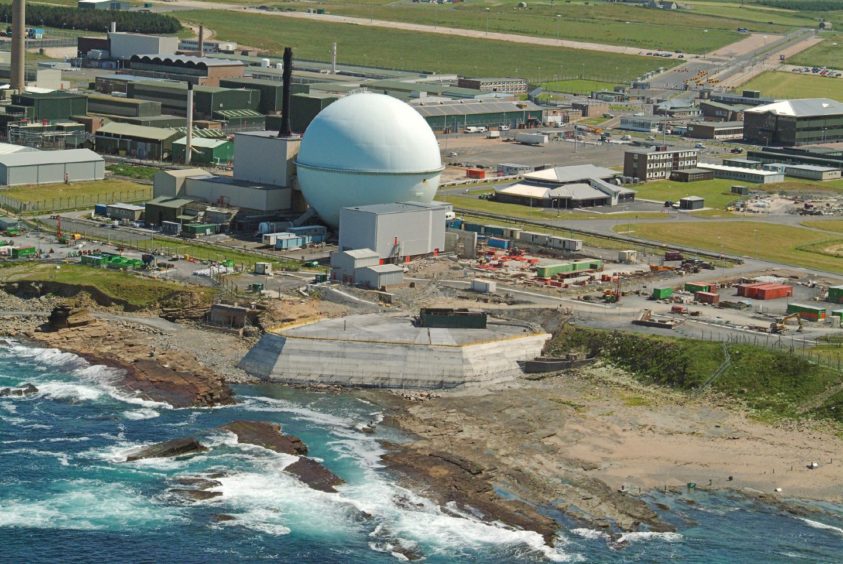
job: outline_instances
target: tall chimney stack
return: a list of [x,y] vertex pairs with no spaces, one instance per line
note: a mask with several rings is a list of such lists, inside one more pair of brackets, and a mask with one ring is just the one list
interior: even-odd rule
[[290,123],[291,89],[291,82],[293,66],[292,59],[292,50],[289,46],[284,49],[283,62],[283,67],[282,78],[283,82],[282,95],[282,115],[281,128],[279,133],[279,137],[290,137],[292,134]]
[[331,73],[336,75],[337,71],[336,65],[337,63],[337,43],[333,41],[331,52]]
[[191,163],[192,151],[193,129],[193,112],[194,114],[193,106],[194,96],[193,83],[188,81],[187,104],[186,112],[187,120],[187,127],[185,149],[185,164],[188,165]]
[[26,51],[25,44],[25,0],[13,0],[12,17],[12,29],[11,64],[10,85],[11,89],[22,93],[25,88],[25,55]]
[[199,57],[203,57],[205,53],[204,48],[204,26],[200,24],[198,34],[198,47]]

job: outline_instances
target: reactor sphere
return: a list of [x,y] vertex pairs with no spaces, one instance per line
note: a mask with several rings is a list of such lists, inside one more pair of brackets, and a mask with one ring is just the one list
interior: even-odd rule
[[408,201],[431,202],[436,192],[443,167],[436,138],[425,119],[409,105],[393,97],[372,93],[358,93],[341,98],[320,112],[307,128],[296,160],[298,178],[304,198],[327,224],[337,228],[341,208],[373,204]]

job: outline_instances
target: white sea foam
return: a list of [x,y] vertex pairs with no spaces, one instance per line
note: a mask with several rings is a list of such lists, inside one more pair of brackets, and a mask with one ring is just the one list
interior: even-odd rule
[[62,466],[69,466],[69,459],[67,454],[60,452],[47,451],[30,448],[21,448],[17,449],[13,449],[4,451],[4,455],[21,454],[28,456],[32,456],[51,457],[57,459]]
[[95,387],[82,384],[78,384],[69,382],[51,381],[47,382],[40,382],[38,385],[38,396],[58,400],[95,401],[103,395],[103,391]]
[[338,416],[317,411],[304,407],[286,400],[266,397],[244,397],[243,402],[240,407],[248,411],[265,412],[281,412],[291,414],[295,419],[302,420],[330,427],[345,427],[352,428],[355,422],[351,418]]
[[666,532],[630,532],[622,534],[618,539],[617,542],[621,543],[626,542],[637,542],[655,540],[672,543],[683,541],[683,537],[680,533]]
[[8,413],[14,414],[17,413],[17,407],[15,404],[8,402],[2,402],[4,403],[0,403],[0,409],[2,409]]
[[159,417],[160,413],[154,409],[148,408],[139,408],[141,409],[124,411],[123,414],[124,417],[131,420],[144,420]]
[[596,530],[584,528],[578,528],[570,530],[571,533],[585,539],[590,540],[607,540],[612,537],[604,532]]
[[0,527],[16,527],[62,529],[102,529],[123,530],[150,525],[154,526],[180,519],[177,508],[160,505],[127,487],[117,484],[88,480],[76,480],[52,485],[65,490],[43,499],[6,499],[3,503],[3,510],[0,514]]
[[838,527],[830,525],[820,522],[805,518],[799,518],[811,527],[818,529],[825,530],[829,530],[837,533],[843,536],[843,528]]

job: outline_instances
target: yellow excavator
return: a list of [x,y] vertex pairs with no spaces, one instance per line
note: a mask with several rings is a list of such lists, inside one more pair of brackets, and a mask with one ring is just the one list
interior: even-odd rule
[[779,334],[784,333],[786,329],[786,325],[790,320],[795,319],[798,324],[797,332],[802,332],[803,326],[801,318],[798,313],[792,313],[781,318],[770,325],[770,333],[775,334]]

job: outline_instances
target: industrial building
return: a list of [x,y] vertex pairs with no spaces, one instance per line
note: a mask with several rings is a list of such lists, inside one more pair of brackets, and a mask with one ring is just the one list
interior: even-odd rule
[[784,165],[785,175],[791,177],[822,181],[841,179],[841,169],[837,168],[814,165]]
[[725,122],[738,122],[743,123],[743,119],[744,111],[752,106],[740,104],[730,104],[708,100],[700,100],[699,105],[700,111],[703,119],[707,120]]
[[[207,138],[194,136],[191,142],[192,153],[191,158],[192,162],[198,164],[225,165],[229,163],[233,160],[234,148],[233,142],[227,139]],[[185,162],[186,136],[172,141],[172,158],[174,162]]]
[[[257,114],[261,96],[260,91],[240,88],[234,89],[215,86],[198,86],[193,89],[194,93],[194,118],[198,120],[212,120],[225,118],[225,113],[234,110],[252,110]],[[128,98],[154,101],[161,103],[161,110],[167,114],[179,116],[187,116],[187,86],[184,82],[152,80],[148,81],[131,81],[126,84],[126,93]]]
[[682,210],[689,211],[700,210],[704,208],[704,200],[702,197],[694,196],[688,196],[680,199],[679,204],[679,209]]
[[155,101],[122,97],[100,94],[88,94],[88,113],[109,116],[110,118],[129,117],[149,117],[160,116],[162,113],[162,106],[160,102]]
[[381,264],[381,259],[377,252],[371,249],[365,248],[355,249],[335,252],[331,254],[331,279],[340,282],[348,284],[354,283],[355,272],[361,268],[375,266]]
[[457,87],[478,90],[485,92],[499,92],[514,95],[519,95],[526,94],[528,89],[528,84],[526,80],[521,78],[497,77],[469,78],[458,78]]
[[619,186],[617,182],[620,173],[610,169],[588,165],[578,165],[565,167],[555,167],[524,174],[523,180],[507,186],[495,188],[495,200],[525,205],[563,209],[580,207],[611,206],[634,201],[635,191]]
[[344,208],[340,212],[339,235],[339,250],[370,249],[375,251],[380,259],[397,260],[440,253],[445,250],[445,230],[446,214],[452,209],[450,205],[438,202],[425,203],[408,202],[404,203],[379,204]]
[[713,171],[715,178],[719,178],[743,181],[762,184],[779,183],[784,181],[784,174],[781,172],[765,170],[760,170],[745,168],[706,163],[699,163],[698,168]]
[[658,146],[650,148],[631,149],[624,153],[624,176],[634,177],[644,181],[664,179],[670,178],[672,171],[696,168],[698,161],[698,151],[694,149],[670,149],[666,146]]
[[695,118],[701,115],[701,110],[694,104],[692,100],[680,99],[670,99],[655,105],[653,111],[654,115],[661,116],[667,116],[671,118],[684,120],[688,119]]
[[827,147],[764,147],[759,150],[751,150],[747,152],[747,156],[765,163],[808,164],[843,169],[843,149],[835,149]]
[[721,163],[726,166],[727,166],[760,170],[765,168],[763,163],[757,160],[740,157],[733,157],[729,158],[724,158]]
[[258,103],[255,109],[262,114],[275,114],[280,112],[282,108],[282,94],[283,86],[280,82],[250,78],[220,79],[220,87],[235,89],[246,89],[260,92]]
[[180,136],[179,132],[173,129],[141,126],[116,122],[112,122],[98,129],[95,135],[95,147],[98,152],[106,154],[128,156],[148,160],[169,160],[172,154],[172,142]]
[[182,55],[141,55],[135,54],[127,62],[134,75],[191,82],[197,85],[214,86],[219,86],[220,80],[230,78],[239,78],[244,76],[245,65],[239,61]]
[[116,220],[139,221],[143,216],[145,210],[144,206],[122,203],[115,203],[106,205],[106,213],[107,217]]
[[263,212],[289,210],[292,206],[292,189],[252,182],[228,176],[209,176],[205,177],[191,177],[185,178],[183,189],[184,196],[210,203],[241,208],[246,208]]
[[779,101],[745,110],[744,118],[744,140],[750,143],[761,145],[770,145],[793,146],[843,141],[843,103],[825,98],[815,98]]
[[190,221],[194,217],[185,214],[185,208],[195,202],[192,199],[161,196],[153,199],[146,203],[144,209],[144,216],[146,225],[152,227],[159,227],[168,222],[180,224],[185,221]]
[[724,141],[731,140],[739,140],[743,139],[743,135],[744,125],[742,121],[731,121],[727,122],[697,122],[689,123],[687,127],[687,136],[692,138],[718,140]]
[[459,131],[468,126],[481,126],[494,127],[505,125],[512,128],[540,126],[543,122],[543,108],[531,102],[523,101],[514,102],[502,101],[465,101],[463,102],[446,102],[425,104],[421,103],[411,105],[427,122],[431,129],[438,131]]
[[675,170],[671,171],[669,179],[672,180],[682,182],[695,182],[699,181],[710,180],[714,178],[714,171],[694,167],[689,169]]
[[664,116],[622,116],[620,121],[619,128],[623,130],[651,133],[656,133],[666,124],[670,123],[671,119]]
[[587,100],[585,101],[575,101],[571,103],[571,107],[575,110],[580,110],[582,117],[599,117],[610,112],[610,106],[607,102],[595,100]]
[[0,185],[7,186],[45,184],[68,182],[100,180],[105,177],[105,163],[101,156],[87,149],[71,149],[52,151],[26,151],[0,155]]
[[108,33],[110,59],[125,60],[130,59],[134,56],[162,56],[175,55],[178,49],[179,43],[178,37],[170,36],[141,34],[112,31]]
[[160,171],[153,176],[153,188],[155,198],[164,197],[174,198],[183,195],[184,191],[184,183],[187,178],[200,177],[209,177],[214,176],[202,169],[196,168],[188,168],[186,169],[177,169]]

